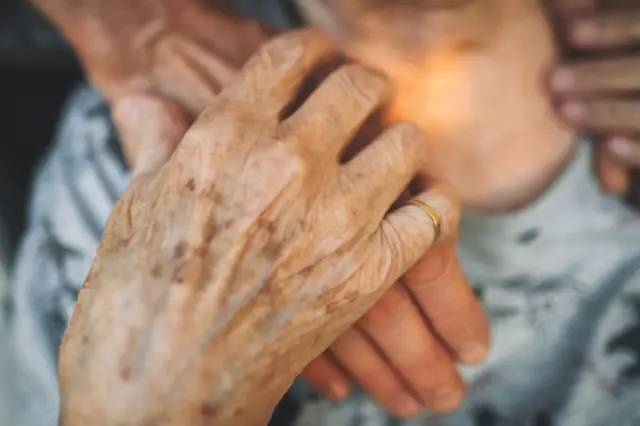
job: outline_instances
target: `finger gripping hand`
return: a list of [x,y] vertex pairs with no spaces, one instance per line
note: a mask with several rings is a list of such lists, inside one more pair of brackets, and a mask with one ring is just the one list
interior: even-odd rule
[[[66,424],[141,424],[163,418],[163,424],[197,424],[214,420],[223,424],[251,425],[263,423],[296,374],[373,304],[378,297],[432,245],[436,231],[431,216],[414,205],[385,214],[419,169],[428,147],[415,127],[404,124],[390,129],[349,162],[340,165],[338,153],[368,116],[386,100],[386,82],[381,76],[364,68],[348,66],[337,71],[302,106],[283,122],[280,117],[308,73],[332,51],[328,38],[312,30],[301,30],[284,35],[266,44],[187,132],[171,157],[163,156],[136,179],[110,217],[101,245],[61,350],[62,411]],[[426,193],[423,198],[437,211],[446,232],[453,207],[447,195]],[[323,110],[335,128],[327,130],[325,120],[310,120],[309,114],[320,117]],[[345,80],[358,90],[345,90]],[[310,147],[308,134],[318,135]]]

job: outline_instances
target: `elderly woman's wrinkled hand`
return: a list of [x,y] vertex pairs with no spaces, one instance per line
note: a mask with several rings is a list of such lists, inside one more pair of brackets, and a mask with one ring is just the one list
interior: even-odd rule
[[[428,157],[428,146],[419,130],[408,124],[393,125],[354,158],[341,165],[338,154],[370,114],[385,101],[390,92],[385,79],[358,65],[347,65],[330,75],[310,97],[288,117],[281,118],[308,72],[331,52],[329,40],[315,32],[307,30],[288,34],[265,45],[238,77],[197,120],[177,146],[156,139],[174,140],[181,132],[179,118],[168,115],[154,129],[147,122],[132,182],[111,215],[95,261],[85,283],[62,346],[60,356],[61,418],[63,425],[166,424],[264,425],[274,406],[302,368],[367,311],[434,242],[438,220],[445,236],[455,230],[458,210],[448,191],[438,185],[416,197],[417,203],[388,210]],[[126,104],[114,113],[126,115]]]

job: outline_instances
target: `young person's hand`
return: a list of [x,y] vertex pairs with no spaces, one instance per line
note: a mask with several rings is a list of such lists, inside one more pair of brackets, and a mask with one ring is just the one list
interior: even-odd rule
[[240,18],[224,7],[225,0],[73,0],[32,0],[56,23],[75,49],[89,77],[111,102],[135,92],[161,95],[176,102],[194,117],[201,113],[225,84],[229,82],[244,63],[273,32],[255,22]]
[[636,0],[554,0],[552,4],[559,23],[561,36],[569,51],[580,52],[588,59],[570,60],[564,58],[551,75],[550,82],[561,116],[578,129],[601,138],[597,156],[598,172],[604,187],[615,193],[625,193],[630,187],[630,171],[640,167],[640,3]]
[[455,251],[455,235],[451,235],[436,245],[355,325],[333,343],[327,353],[313,361],[301,375],[314,389],[331,398],[340,399],[348,394],[352,379],[389,412],[400,417],[412,417],[424,408],[444,413],[457,408],[464,398],[466,390],[455,363],[472,364],[482,361],[489,350],[489,328],[481,306],[475,297],[461,270]]

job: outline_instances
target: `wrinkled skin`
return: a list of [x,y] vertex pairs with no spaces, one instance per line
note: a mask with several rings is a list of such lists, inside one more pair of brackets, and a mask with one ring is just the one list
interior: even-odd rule
[[[387,99],[389,88],[384,77],[354,64],[336,71],[288,118],[281,122],[280,113],[290,103],[302,78],[331,50],[327,37],[308,30],[287,34],[263,47],[239,76],[199,118],[174,151],[176,136],[182,133],[179,114],[153,104],[145,109],[163,111],[155,121],[134,118],[144,125],[132,183],[113,211],[60,351],[61,425],[192,425],[217,424],[245,426],[265,424],[273,408],[300,370],[368,309],[434,243],[434,224],[425,210],[408,204],[388,214],[388,209],[430,155],[422,133],[413,125],[399,124],[386,131],[354,159],[340,165],[337,155],[372,111]],[[437,186],[417,197],[433,206],[442,217],[445,238],[455,229],[458,211],[445,187]],[[131,105],[122,102],[114,113],[123,124],[131,120]]]
[[[425,406],[440,411],[450,411],[461,402],[465,389],[454,362],[475,363],[481,361],[488,351],[489,335],[486,319],[460,269],[455,253],[455,232],[450,232],[398,285],[393,287],[356,326],[339,339],[333,349],[349,372],[349,378],[325,358],[319,358],[306,370],[304,376],[317,390],[333,398],[346,397],[352,377],[389,411],[400,416],[412,416]],[[269,33],[262,26],[230,16],[228,12],[220,9],[222,1],[144,0],[123,3],[119,0],[107,3],[93,0],[35,0],[59,26],[76,47],[91,78],[113,103],[131,94],[148,93],[160,94],[172,100],[190,115],[197,115],[214,99],[220,88],[230,80],[238,68]],[[156,150],[136,155],[136,148],[146,136],[130,138],[124,149],[131,164],[154,161]],[[148,131],[148,123],[140,122],[138,132]],[[438,162],[430,160],[431,166],[422,168],[434,171]],[[116,120],[119,130],[124,129],[120,121]],[[176,122],[176,118],[167,118],[166,122]],[[365,146],[372,138],[364,137]],[[312,146],[316,139],[306,141]]]
[[31,0],[57,24],[73,46],[90,78],[110,101],[135,93],[155,93],[176,101],[194,117],[202,112],[224,85],[228,83],[243,64],[274,31],[255,22],[233,16],[224,8],[225,0],[134,0]]
[[[568,58],[560,63],[550,79],[551,86],[554,90],[559,110],[565,120],[580,130],[594,134],[604,142],[599,145],[598,172],[604,187],[619,195],[630,189],[632,170],[640,166],[640,98],[638,94],[640,85],[640,6],[636,0],[597,1],[593,0],[554,0],[553,5],[559,27],[568,50],[588,55],[582,59]],[[635,204],[640,205],[638,197],[640,188],[634,188]]]

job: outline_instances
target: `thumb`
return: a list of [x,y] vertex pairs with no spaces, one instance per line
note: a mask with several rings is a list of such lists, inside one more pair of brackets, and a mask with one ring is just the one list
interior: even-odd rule
[[188,129],[186,114],[176,105],[157,96],[145,95],[131,95],[120,99],[114,104],[112,113],[114,121],[120,133],[121,141],[126,158],[133,169],[133,178],[156,171],[165,164]]

